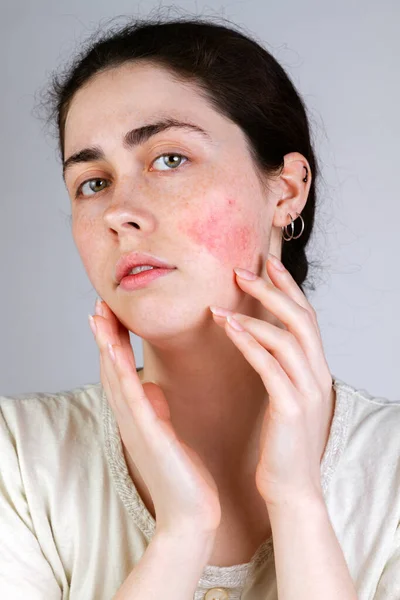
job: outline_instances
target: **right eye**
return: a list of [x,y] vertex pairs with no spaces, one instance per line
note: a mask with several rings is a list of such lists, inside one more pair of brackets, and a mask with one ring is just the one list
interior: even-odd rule
[[[96,179],[92,179],[84,181],[78,188],[75,195],[75,198],[82,196],[90,196],[95,194],[103,190],[107,185],[101,189],[94,189],[98,187],[96,186],[101,186],[102,184],[107,183],[107,180],[99,178],[94,178]],[[89,186],[87,189],[95,193],[92,194],[83,192],[85,187],[85,186]]]

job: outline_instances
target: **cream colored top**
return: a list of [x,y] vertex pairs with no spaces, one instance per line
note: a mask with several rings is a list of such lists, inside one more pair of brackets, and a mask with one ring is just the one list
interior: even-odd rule
[[[124,457],[118,427],[101,385],[96,383],[57,393],[37,393],[0,397],[0,599],[5,600],[110,600],[142,556],[155,532],[155,521],[146,508],[131,480]],[[364,390],[357,390],[333,376],[337,399],[330,435],[321,466],[321,481],[329,515],[359,594],[359,600],[400,600],[400,403],[372,396]],[[250,563],[226,567],[206,565],[192,599],[253,600],[277,600],[277,593],[272,540],[267,540],[257,550]]]

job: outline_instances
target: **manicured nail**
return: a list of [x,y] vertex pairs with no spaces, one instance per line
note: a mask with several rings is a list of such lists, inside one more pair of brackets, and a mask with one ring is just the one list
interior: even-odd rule
[[253,280],[257,279],[257,275],[250,271],[246,269],[238,268],[234,268],[235,273],[240,277],[247,280]]
[[94,320],[91,314],[88,315],[89,321],[89,323],[92,330],[94,336],[96,337],[97,332],[97,328]]
[[285,271],[285,268],[281,261],[274,255],[270,253],[268,254],[268,258],[273,266],[279,270],[281,271]]
[[245,331],[245,330],[238,321],[231,316],[228,316],[227,319],[228,322],[232,327],[233,328],[238,331]]
[[210,306],[210,311],[211,309],[212,313],[218,316],[226,317],[234,314],[232,311],[218,307],[214,306]]

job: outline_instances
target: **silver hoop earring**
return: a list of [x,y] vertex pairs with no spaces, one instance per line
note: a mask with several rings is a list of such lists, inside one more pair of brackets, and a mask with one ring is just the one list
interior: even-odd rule
[[[289,212],[288,214],[291,220],[291,224],[281,227],[281,229],[283,233],[283,239],[286,241],[290,241],[293,239],[298,239],[302,234],[304,230],[304,221],[300,214],[296,212],[296,215],[301,218],[302,223],[302,227],[301,231],[297,236],[293,236],[294,230],[294,221]],[[291,232],[291,236],[290,237],[285,237],[285,233],[289,236],[289,232],[288,234],[287,227],[290,225],[292,230]]]

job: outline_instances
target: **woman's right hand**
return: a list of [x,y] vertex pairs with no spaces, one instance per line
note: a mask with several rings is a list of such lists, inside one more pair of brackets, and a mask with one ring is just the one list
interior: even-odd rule
[[[127,328],[122,324],[104,301],[101,304],[103,316],[93,316],[97,328],[96,339],[100,352],[100,371],[101,381],[111,408],[117,421],[122,441],[149,490],[156,511],[156,531],[174,535],[203,533],[212,536],[218,527],[221,519],[221,512],[218,489],[214,479],[197,453],[177,437],[171,422],[169,406],[161,387],[151,382],[142,384],[137,373],[135,360]],[[112,345],[116,358],[116,364],[111,360],[107,345],[108,341]]]

